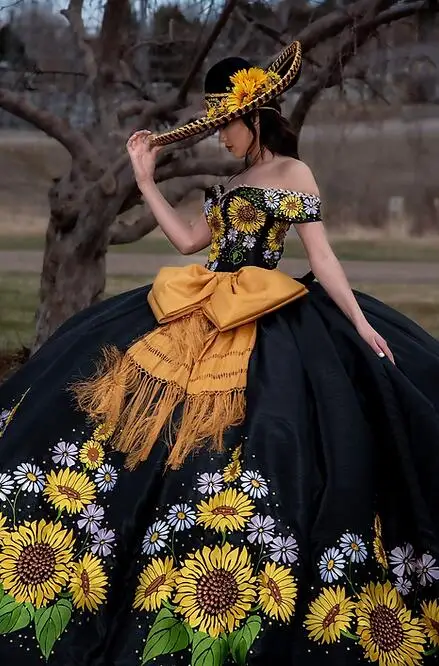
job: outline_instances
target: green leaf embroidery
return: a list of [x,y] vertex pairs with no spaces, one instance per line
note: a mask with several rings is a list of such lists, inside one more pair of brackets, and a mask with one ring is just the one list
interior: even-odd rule
[[229,641],[230,651],[235,662],[240,666],[245,666],[248,652],[255,640],[261,628],[261,618],[257,614],[248,618],[245,624],[238,630],[229,635]]
[[191,666],[222,666],[227,656],[229,650],[227,640],[222,636],[217,638],[213,638],[202,632],[198,632],[194,634],[192,646],[192,655]]
[[25,604],[19,603],[11,596],[3,594],[0,603],[0,634],[4,634],[19,630],[29,625],[34,617],[34,609],[32,605],[28,603]]
[[70,601],[66,599],[59,599],[55,604],[46,608],[42,608],[36,611],[35,616],[35,621],[36,637],[42,653],[47,660],[50,655],[54,644],[59,638],[70,621],[72,613],[72,605]]
[[142,664],[146,664],[155,657],[180,651],[188,647],[190,643],[191,637],[184,623],[173,615],[173,614],[168,608],[162,608],[149,632],[142,659]]

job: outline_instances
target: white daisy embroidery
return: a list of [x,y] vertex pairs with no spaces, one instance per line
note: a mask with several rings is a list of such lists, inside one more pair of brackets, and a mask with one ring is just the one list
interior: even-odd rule
[[169,511],[167,517],[169,524],[174,527],[176,531],[181,531],[185,529],[188,529],[194,525],[196,520],[196,515],[194,510],[187,504],[177,504],[172,507]]
[[227,236],[228,240],[233,242],[237,240],[238,236],[238,234],[237,230],[233,229],[230,229],[227,234]]
[[319,201],[318,198],[313,196],[314,197],[305,197],[303,200],[304,210],[307,215],[314,216],[318,215],[319,211],[319,204],[318,206]]
[[274,536],[275,522],[270,516],[264,516],[257,514],[249,521],[247,529],[247,538],[250,543],[267,544],[271,542]]
[[401,595],[405,596],[405,595],[409,594],[412,589],[412,582],[408,579],[398,578],[395,582],[395,587]]
[[439,580],[439,569],[437,565],[436,559],[429,554],[425,554],[420,558],[418,559],[415,566],[417,575],[418,575],[420,584],[424,586],[432,583],[436,580]]
[[279,206],[280,200],[280,194],[276,190],[270,189],[265,189],[264,192],[264,198],[267,208],[274,210]]
[[343,553],[351,562],[360,563],[364,562],[367,558],[367,550],[364,541],[357,534],[347,533],[341,537],[340,542],[341,549]]
[[270,543],[270,558],[276,562],[281,562],[284,564],[293,564],[298,558],[298,548],[296,539],[291,536],[286,537],[278,536]]
[[165,522],[159,520],[149,527],[144,538],[142,545],[142,552],[149,555],[157,552],[166,546],[166,539],[168,538],[170,529],[169,525]]
[[219,245],[222,250],[225,247],[226,243],[226,238],[225,240],[224,236],[221,236],[220,240],[219,238]]
[[253,236],[249,235],[246,235],[243,240],[242,243],[244,247],[248,249],[252,249],[255,245],[256,244],[256,240]]
[[54,446],[52,460],[57,464],[64,465],[70,467],[75,464],[78,451],[78,447],[74,444],[68,443],[64,441],[60,441]]
[[253,498],[262,498],[268,494],[268,485],[264,478],[257,472],[249,471],[243,473],[241,477],[241,484],[243,491],[249,494]]
[[267,261],[271,260],[273,257],[273,252],[269,250],[265,250],[263,253],[263,258]]
[[213,206],[213,200],[211,197],[207,199],[206,200],[204,204],[204,213],[206,217],[208,216]]
[[215,271],[217,269],[218,265],[218,260],[215,260],[215,261],[211,263],[209,267],[211,271]]
[[94,534],[91,549],[94,554],[98,554],[104,557],[110,554],[114,546],[115,534],[113,530],[108,530],[104,528],[100,529]]
[[0,413],[0,432],[5,428],[10,414],[12,412],[9,410],[2,410]]
[[210,495],[221,491],[223,487],[223,482],[222,475],[218,473],[203,473],[199,475],[197,483],[198,489],[201,493]]
[[19,465],[13,474],[16,482],[21,488],[23,490],[28,492],[39,493],[43,489],[44,483],[44,474],[40,468],[35,465],[28,463],[24,463]]
[[102,492],[107,492],[113,489],[117,481],[117,471],[113,466],[108,464],[103,464],[97,471],[95,476],[95,480],[98,487]]
[[77,522],[79,529],[85,529],[85,531],[92,534],[96,533],[99,529],[101,521],[104,517],[104,509],[96,504],[90,504],[86,506],[80,514],[80,517]]
[[14,481],[10,474],[4,473],[0,473],[0,500],[5,501],[7,496],[13,491],[14,487]]
[[346,564],[346,561],[343,555],[338,548],[328,548],[323,554],[319,563],[319,568],[320,574],[324,582],[331,583],[341,577]]
[[398,578],[411,575],[415,569],[416,563],[413,546],[410,544],[405,544],[404,546],[393,549],[390,554],[389,559],[392,570]]

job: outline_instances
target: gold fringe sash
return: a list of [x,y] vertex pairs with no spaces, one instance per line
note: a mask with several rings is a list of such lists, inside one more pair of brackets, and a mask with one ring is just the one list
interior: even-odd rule
[[256,267],[245,267],[234,273],[216,273],[196,264],[180,268],[167,267],[160,270],[148,295],[148,301],[160,325],[135,342],[124,353],[114,347],[104,349],[104,357],[94,377],[73,386],[79,406],[95,420],[116,426],[112,441],[114,448],[127,454],[126,465],[131,469],[147,458],[153,446],[164,430],[170,449],[167,465],[174,469],[180,467],[186,456],[209,440],[214,451],[221,451],[225,429],[243,422],[245,414],[245,392],[249,359],[256,340],[256,319],[306,294],[307,290],[302,284],[277,270],[268,270]]

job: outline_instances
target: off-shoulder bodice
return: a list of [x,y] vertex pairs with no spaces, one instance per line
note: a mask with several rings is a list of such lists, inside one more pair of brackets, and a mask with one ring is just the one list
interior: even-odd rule
[[207,268],[218,271],[235,271],[243,266],[252,265],[272,269],[276,267],[283,253],[285,236],[292,223],[303,223],[321,220],[320,199],[314,195],[278,188],[265,188],[254,186],[238,185],[226,191],[221,184],[207,189],[205,195],[205,216],[212,232],[212,239]]

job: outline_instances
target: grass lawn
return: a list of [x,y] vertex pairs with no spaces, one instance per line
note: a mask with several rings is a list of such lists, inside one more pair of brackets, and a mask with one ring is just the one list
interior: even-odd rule
[[[28,345],[32,338],[34,322],[34,314],[37,306],[38,298],[39,276],[35,274],[0,273],[0,349],[15,349],[23,345]],[[373,295],[406,314],[419,323],[432,334],[439,338],[439,285],[429,284],[406,285],[402,284],[361,284],[352,284],[352,286]],[[107,278],[107,295],[113,295],[136,287],[149,282],[150,278],[127,276]]]
[[[439,238],[421,239],[403,239],[399,240],[382,238],[370,239],[346,239],[335,237],[330,240],[335,252],[341,260],[392,261],[439,262]],[[109,251],[113,253],[120,253],[129,254],[133,253],[162,254],[179,254],[166,238],[153,236],[131,244],[112,246]],[[17,251],[34,250],[44,250],[44,237],[39,235],[16,236],[10,235],[0,235],[0,250],[13,250]],[[284,256],[291,258],[301,258],[305,256],[301,242],[294,239],[289,239],[286,244]]]

